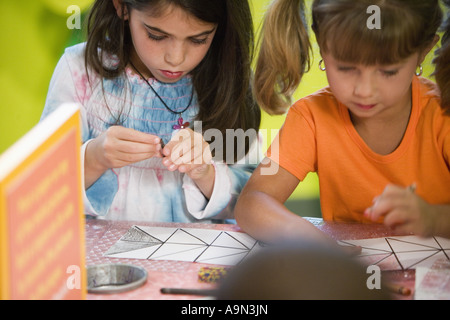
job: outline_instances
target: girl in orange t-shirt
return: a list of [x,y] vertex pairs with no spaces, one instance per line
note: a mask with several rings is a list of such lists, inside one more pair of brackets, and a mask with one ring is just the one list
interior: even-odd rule
[[[330,241],[325,235],[306,220],[288,210],[283,204],[308,172],[317,172],[319,178],[321,205],[324,219],[329,221],[382,222],[402,232],[411,232],[421,235],[437,235],[450,236],[450,116],[450,105],[441,100],[436,85],[422,77],[422,62],[439,40],[437,31],[442,21],[442,11],[437,0],[399,0],[379,1],[349,0],[315,0],[312,7],[313,27],[322,57],[319,67],[327,74],[329,87],[300,100],[290,108],[285,123],[269,149],[267,157],[255,171],[242,193],[235,210],[235,216],[242,229],[258,239],[269,242],[280,239],[306,237]],[[304,9],[302,1],[275,0],[268,10],[265,21],[260,55],[255,74],[255,94],[262,108],[271,114],[284,113],[289,106],[291,95],[309,66],[309,51],[311,47],[301,14]],[[442,50],[436,60],[437,74],[450,63],[448,56]]]

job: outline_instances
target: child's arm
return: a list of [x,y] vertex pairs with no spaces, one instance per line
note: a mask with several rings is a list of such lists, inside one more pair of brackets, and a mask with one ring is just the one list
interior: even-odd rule
[[161,146],[159,137],[120,126],[113,126],[96,138],[89,142],[86,148],[84,165],[85,179],[85,189],[89,188],[105,171],[111,168],[118,168],[153,157],[161,157],[160,152]]
[[450,237],[450,204],[436,205],[430,205],[408,188],[404,188],[392,185],[388,185],[382,194],[374,199],[374,205],[365,211],[365,215],[373,221],[378,221],[380,217],[384,217],[384,224],[402,233],[413,233],[422,236],[439,236]]
[[[235,216],[239,226],[246,232],[257,239],[269,243],[287,240],[309,239],[336,246],[335,242],[318,229],[312,224],[306,220],[288,210],[284,205],[284,203],[292,193],[297,186],[299,181],[296,177],[275,163],[265,159],[256,169],[243,190],[235,208]],[[265,169],[270,174],[264,174]],[[277,170],[273,170],[275,166]]]

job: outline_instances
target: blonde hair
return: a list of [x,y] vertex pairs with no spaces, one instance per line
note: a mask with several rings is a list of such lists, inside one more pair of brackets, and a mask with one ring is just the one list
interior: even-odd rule
[[309,68],[311,47],[305,25],[304,8],[303,1],[296,0],[274,1],[268,9],[261,32],[261,37],[259,41],[260,48],[255,70],[253,91],[257,101],[261,108],[270,114],[280,114],[285,112],[287,106],[291,105],[291,97],[300,82],[303,75]]
[[[380,64],[385,65],[397,63],[415,53],[420,52],[431,44],[442,21],[442,13],[438,0],[315,0],[312,7],[312,26],[321,52],[331,53],[337,60],[368,65]],[[279,114],[285,112],[290,105],[291,96],[298,85],[310,61],[310,44],[304,21],[304,0],[274,0],[266,15],[262,37],[261,51],[255,73],[255,95],[262,108],[270,114]],[[377,5],[381,11],[381,29],[371,29],[367,27],[368,14],[367,7]],[[277,39],[284,31],[286,35],[284,39]],[[282,95],[278,99],[274,97]]]
[[[436,53],[437,55],[433,62],[435,63],[436,69],[434,75],[441,92],[441,105],[447,115],[450,115],[450,15],[446,21],[443,27],[444,34],[442,40],[442,47],[438,49]],[[450,0],[446,0],[447,11],[450,11]]]

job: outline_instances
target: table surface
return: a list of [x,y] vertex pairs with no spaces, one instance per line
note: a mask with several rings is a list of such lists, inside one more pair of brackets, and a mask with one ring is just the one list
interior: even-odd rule
[[[114,263],[131,264],[145,268],[148,273],[147,282],[139,288],[127,292],[111,294],[98,294],[88,293],[87,300],[104,300],[129,299],[133,300],[182,299],[194,299],[200,297],[189,295],[173,295],[160,293],[160,289],[164,287],[207,289],[214,288],[214,284],[198,282],[198,272],[201,267],[209,267],[215,265],[180,261],[158,260],[130,259],[105,257],[104,253],[123,236],[132,225],[149,226],[195,228],[215,229],[229,231],[241,231],[239,226],[231,224],[204,224],[194,223],[190,224],[180,223],[154,223],[123,221],[93,220],[86,220],[86,266],[93,265]],[[392,236],[397,235],[382,225],[374,224],[323,223],[317,227],[336,240],[348,239],[362,239]],[[410,288],[413,292],[415,281],[415,273],[413,269],[406,271],[391,271],[384,275],[388,277],[389,281]],[[397,299],[411,299],[412,295],[407,297],[395,295]]]

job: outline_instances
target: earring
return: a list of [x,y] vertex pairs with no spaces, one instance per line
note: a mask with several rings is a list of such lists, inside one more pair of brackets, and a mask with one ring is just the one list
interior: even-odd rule
[[423,73],[423,68],[421,64],[419,66],[419,72],[416,71],[416,76],[421,76]]
[[325,71],[326,69],[326,68],[323,64],[323,60],[324,59],[320,60],[319,64],[319,68],[321,71]]

